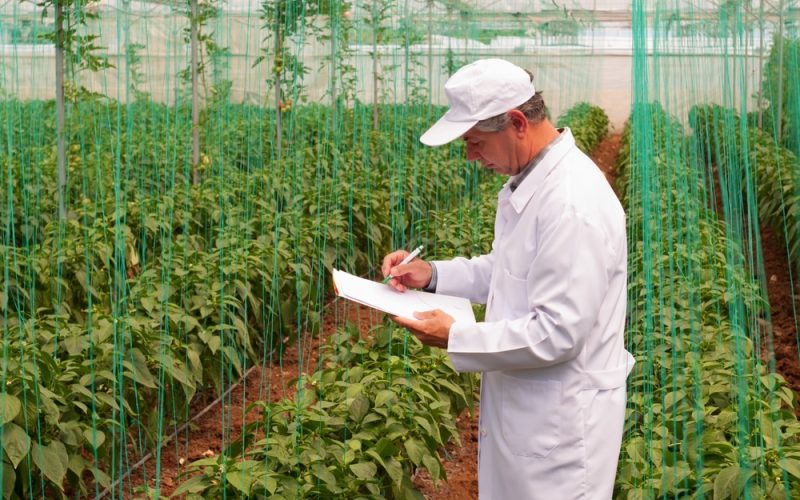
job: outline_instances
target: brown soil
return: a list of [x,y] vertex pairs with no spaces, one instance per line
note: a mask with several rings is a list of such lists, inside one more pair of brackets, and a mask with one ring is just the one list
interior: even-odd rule
[[605,175],[607,180],[613,187],[617,176],[616,167],[617,160],[622,138],[621,134],[616,133],[609,135],[596,147],[591,156],[594,161]]
[[478,498],[477,463],[478,431],[479,410],[476,406],[473,416],[466,411],[456,420],[460,435],[460,445],[453,443],[448,445],[442,454],[447,481],[434,484],[426,470],[420,470],[419,474],[414,478],[414,484],[428,500],[465,500]]
[[[800,394],[800,350],[798,346],[797,315],[794,305],[796,292],[793,292],[792,279],[797,280],[796,274],[790,277],[788,257],[785,238],[764,224],[760,224],[760,238],[769,306],[768,321],[761,321],[761,359],[771,371],[774,362],[774,371],[783,376],[796,394]],[[714,164],[712,171],[714,186],[714,198],[713,203],[718,213],[723,213],[718,167]],[[800,401],[796,401],[795,414],[800,418]]]
[[[770,318],[772,330],[771,340],[767,329],[766,342],[762,342],[762,360],[769,363],[773,360],[769,359],[774,355],[775,371],[783,376],[796,393],[800,393],[800,358],[798,354],[797,325],[796,311],[793,305],[795,298],[789,272],[789,264],[784,237],[777,235],[773,228],[761,227],[761,239],[768,298],[770,305]],[[800,404],[795,404],[795,412],[800,418]],[[797,275],[793,274],[792,278],[797,281]]]

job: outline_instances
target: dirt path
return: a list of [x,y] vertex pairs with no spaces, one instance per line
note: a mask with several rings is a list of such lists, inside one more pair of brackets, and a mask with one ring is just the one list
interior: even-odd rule
[[605,174],[606,178],[613,187],[617,176],[616,165],[622,138],[621,134],[615,133],[608,136],[596,147],[591,156],[600,169]]
[[[783,376],[796,393],[800,395],[800,358],[798,354],[796,313],[793,304],[795,297],[789,273],[789,264],[784,237],[775,233],[771,227],[761,227],[761,239],[768,298],[770,305],[770,320],[772,324],[772,347],[769,341],[762,343],[762,360],[768,363],[771,353],[775,357],[775,371]],[[795,412],[800,418],[800,404],[796,404]],[[798,277],[795,272],[793,276],[795,290]]]
[[[800,395],[800,354],[798,350],[798,327],[796,314],[800,312],[793,307],[796,294],[798,276],[796,272],[790,277],[790,266],[784,236],[775,232],[772,228],[760,223],[760,239],[767,290],[767,297],[770,307],[769,324],[762,324],[761,343],[761,360],[768,366],[774,361],[775,371],[783,376],[796,394]],[[718,213],[723,214],[722,199],[717,166],[713,166],[712,170],[715,196],[713,202]],[[795,414],[800,418],[800,400],[795,405]]]

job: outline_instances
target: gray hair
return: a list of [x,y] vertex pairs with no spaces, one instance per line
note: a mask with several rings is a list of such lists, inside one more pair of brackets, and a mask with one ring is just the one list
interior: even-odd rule
[[[530,123],[537,124],[543,121],[546,117],[546,108],[541,91],[537,91],[531,98],[519,106],[514,108],[522,112]],[[496,132],[504,129],[511,122],[506,111],[505,113],[479,121],[474,127],[481,132]],[[528,71],[532,83],[533,79],[532,74]]]

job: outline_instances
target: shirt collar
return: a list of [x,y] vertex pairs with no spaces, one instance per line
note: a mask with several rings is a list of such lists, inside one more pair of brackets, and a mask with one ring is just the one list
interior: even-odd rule
[[533,166],[529,172],[525,173],[525,178],[520,180],[515,190],[511,191],[511,184],[522,175],[524,171],[510,179],[505,186],[507,199],[517,213],[521,213],[524,208],[533,196],[538,188],[553,169],[561,160],[575,145],[574,139],[569,128],[564,128],[558,138],[554,139],[546,148],[543,155],[537,155],[526,168]]
[[512,192],[516,190],[519,186],[531,172],[536,167],[552,148],[563,140],[564,136],[562,133],[565,130],[562,128],[558,130],[559,134],[544,147],[517,175],[511,178],[509,187]]

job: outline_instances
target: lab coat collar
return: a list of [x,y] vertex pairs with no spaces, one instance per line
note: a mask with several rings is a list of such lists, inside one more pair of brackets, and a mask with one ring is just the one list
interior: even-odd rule
[[569,128],[564,128],[561,140],[556,144],[552,148],[533,170],[513,192],[510,191],[510,185],[513,177],[507,182],[504,188],[509,192],[508,198],[511,205],[518,214],[521,213],[524,208],[533,196],[544,180],[554,168],[558,165],[560,161],[575,145],[574,139]]

